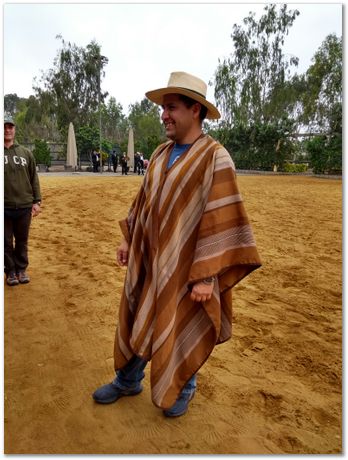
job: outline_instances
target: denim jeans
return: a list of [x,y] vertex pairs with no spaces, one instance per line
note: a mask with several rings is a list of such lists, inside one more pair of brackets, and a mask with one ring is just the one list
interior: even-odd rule
[[126,390],[128,389],[135,390],[141,387],[141,381],[145,375],[144,370],[148,362],[134,355],[132,358],[122,369],[118,370],[115,378],[113,382],[114,385],[121,389]]
[[[117,371],[117,374],[113,382],[113,384],[119,388],[124,390],[129,389],[135,390],[141,388],[141,381],[145,375],[144,370],[148,362],[136,356],[132,356],[134,357],[121,369]],[[184,387],[181,394],[189,394],[196,389],[197,383],[196,375],[194,374]]]

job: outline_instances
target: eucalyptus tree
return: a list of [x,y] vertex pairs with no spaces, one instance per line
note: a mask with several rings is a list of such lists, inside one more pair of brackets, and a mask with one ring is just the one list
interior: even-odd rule
[[303,105],[304,109],[303,120],[309,126],[310,130],[321,134],[321,136],[309,139],[305,144],[313,168],[315,172],[329,172],[342,173],[342,106],[343,102],[342,83],[342,38],[331,33],[324,41],[312,59],[313,63],[307,71],[304,77],[307,89],[303,96]]
[[15,117],[14,116],[18,109],[18,104],[20,101],[20,99],[15,92],[10,94],[8,94],[4,95],[4,113],[13,117]]
[[58,129],[64,133],[67,131],[69,123],[72,122],[79,126],[93,124],[93,114],[98,111],[99,104],[103,102],[108,93],[100,91],[101,78],[106,75],[104,69],[109,59],[101,55],[101,49],[97,42],[93,40],[84,48],[66,41],[58,34],[57,38],[61,40],[61,47],[58,51],[53,63],[53,67],[42,73],[40,79],[34,78],[34,91],[41,104],[43,112],[53,114],[56,118]]
[[234,24],[231,36],[233,44],[233,51],[229,57],[220,60],[214,76],[215,98],[224,118],[219,124],[218,136],[233,154],[237,168],[278,169],[283,167],[286,161],[292,157],[293,146],[289,141],[288,136],[295,128],[299,106],[299,94],[303,89],[302,81],[293,71],[298,65],[298,57],[284,54],[283,49],[286,37],[296,18],[300,12],[296,10],[288,10],[287,4],[279,5],[269,4],[264,9],[264,13],[257,21],[255,13],[250,12],[241,25]]
[[307,89],[303,94],[303,102],[304,110],[303,121],[308,124],[313,131],[318,131],[326,133],[337,133],[342,131],[342,69],[343,65],[342,56],[342,37],[338,37],[333,34],[328,35],[319,48],[312,59],[313,64],[309,67],[304,77],[305,82]]
[[291,70],[298,65],[298,58],[294,56],[285,56],[282,49],[286,36],[300,11],[288,11],[286,4],[281,5],[277,11],[277,5],[269,4],[264,8],[265,14],[257,21],[252,11],[243,21],[243,25],[234,24],[231,36],[233,42],[234,50],[230,57],[220,60],[215,75],[215,98],[227,125],[240,124],[245,126],[273,122],[280,119],[286,113],[288,109],[293,110],[294,99],[291,95],[292,88],[287,83],[291,78]]

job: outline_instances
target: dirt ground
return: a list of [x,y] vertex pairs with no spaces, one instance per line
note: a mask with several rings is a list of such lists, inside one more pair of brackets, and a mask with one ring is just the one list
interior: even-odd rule
[[234,338],[218,347],[198,373],[198,389],[187,414],[177,419],[166,419],[151,402],[148,373],[142,394],[105,406],[94,403],[90,395],[99,386],[113,379],[113,343],[118,307],[125,270],[116,266],[115,251],[120,238],[118,220],[124,217],[142,179],[136,176],[125,176],[106,174],[100,175],[41,176],[44,212],[32,222],[30,242],[30,284],[4,288],[4,361],[5,367],[4,436],[5,454],[32,454],[330,454],[342,452],[341,356],[342,320],[341,304],[342,238],[342,180],[281,176],[239,176],[238,180],[254,230],[263,265],[234,289]]

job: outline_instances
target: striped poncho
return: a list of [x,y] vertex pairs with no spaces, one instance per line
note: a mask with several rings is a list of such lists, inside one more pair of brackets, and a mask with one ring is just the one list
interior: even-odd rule
[[[248,220],[237,185],[233,161],[227,151],[209,135],[204,135],[167,171],[167,162],[174,143],[170,141],[158,147],[152,157],[142,185],[132,205],[127,219],[120,222],[121,229],[129,244],[129,255],[128,266],[119,314],[119,322],[116,333],[114,356],[116,370],[121,368],[135,355],[151,361],[151,388],[153,404],[164,409],[172,406],[186,383],[208,358],[215,345],[225,341],[232,336],[232,305],[231,288],[244,277],[261,265],[251,227]],[[216,277],[211,300],[204,302],[193,302],[190,298],[190,287],[195,282],[212,276]]]

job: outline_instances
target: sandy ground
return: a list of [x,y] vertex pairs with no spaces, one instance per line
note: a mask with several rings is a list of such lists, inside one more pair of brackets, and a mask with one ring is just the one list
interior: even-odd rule
[[122,177],[108,174],[102,175],[41,176],[44,204],[42,214],[33,221],[30,242],[30,284],[16,287],[4,286],[5,368],[4,437],[5,453],[32,454],[331,454],[341,452],[341,332],[341,261],[342,182],[337,180],[282,176],[239,176],[239,183],[253,227],[264,266],[252,274],[234,289],[234,338],[217,347],[198,375],[199,388],[187,414],[179,419],[166,419],[150,400],[149,375],[145,378],[145,389],[140,395],[106,406],[95,404],[90,396],[95,388],[113,379],[113,341],[118,307],[125,270],[116,266],[115,251],[120,238],[118,220],[124,217],[142,178],[135,176]]

